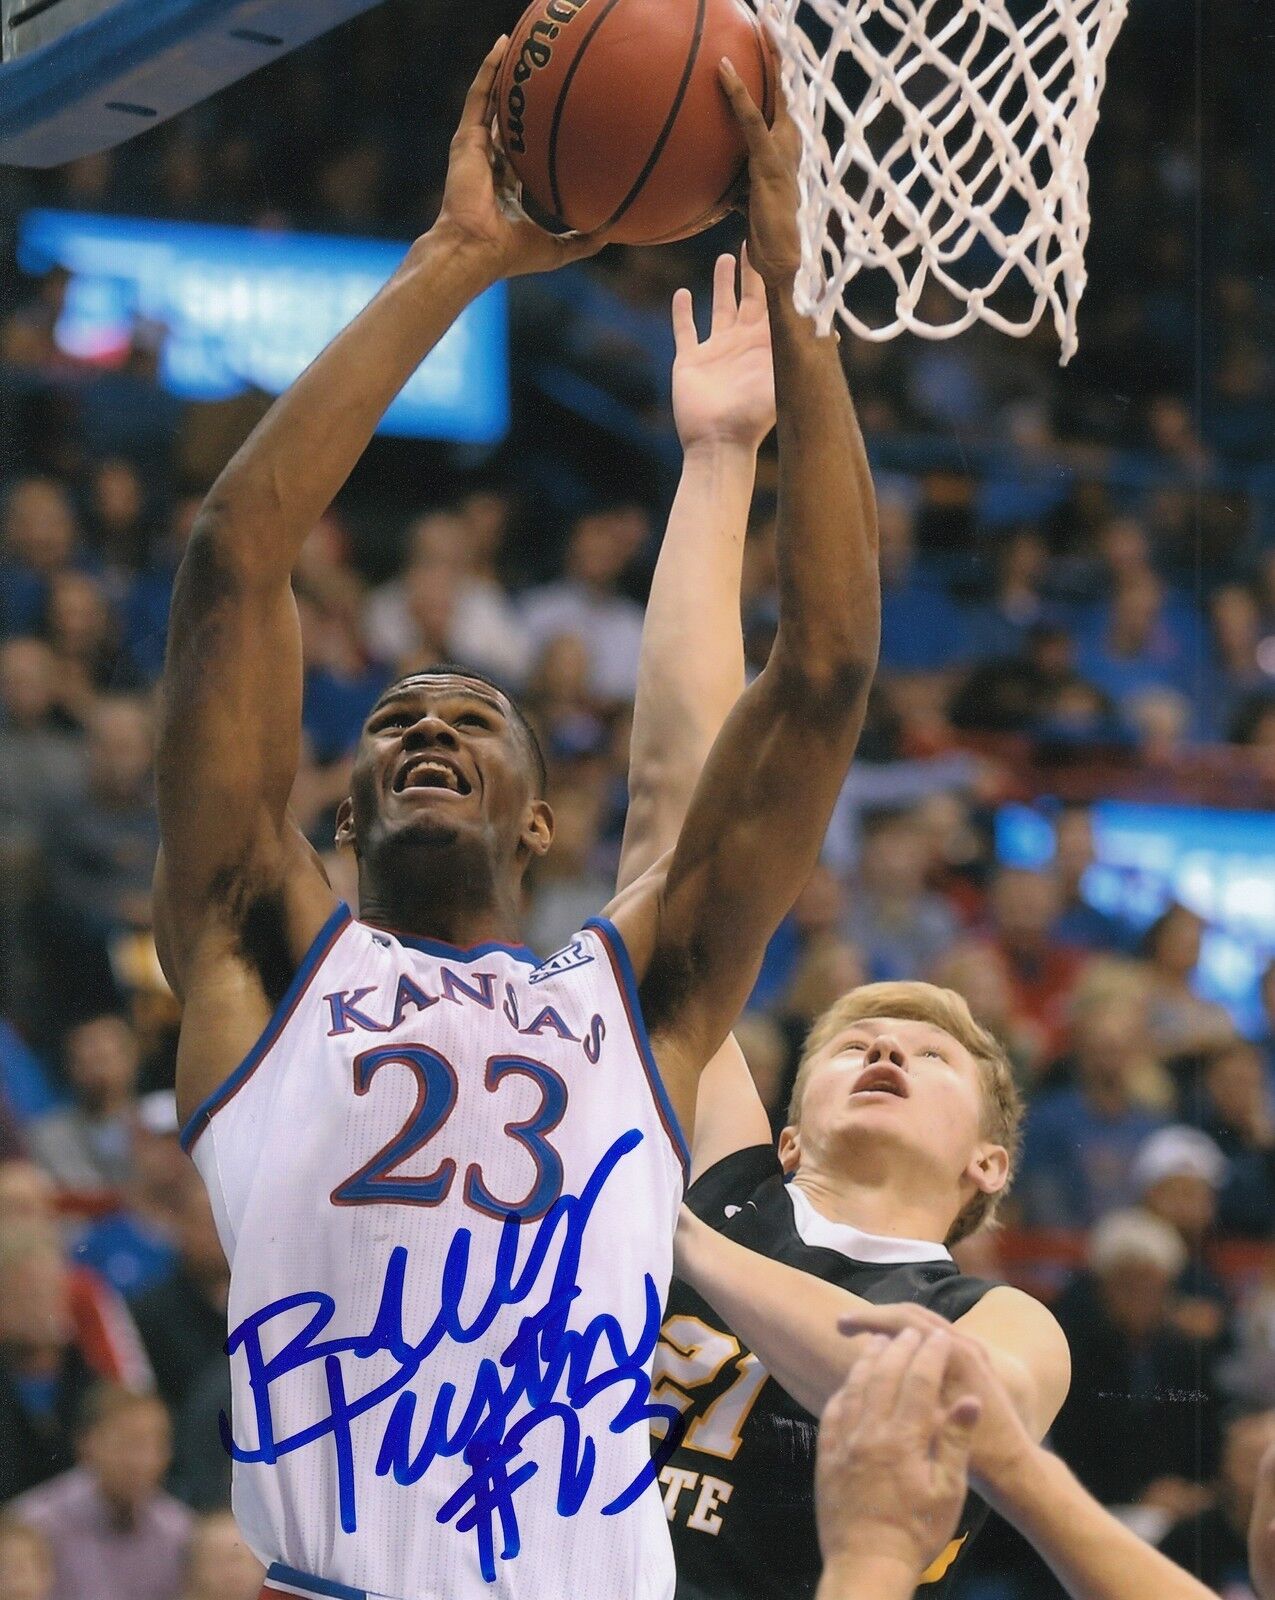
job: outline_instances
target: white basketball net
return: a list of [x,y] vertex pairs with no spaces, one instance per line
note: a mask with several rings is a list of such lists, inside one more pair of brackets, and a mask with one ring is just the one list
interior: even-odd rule
[[[1085,284],[1084,251],[1089,231],[1087,149],[1097,122],[1109,51],[1127,14],[1128,0],[757,0],[783,58],[783,84],[803,139],[800,181],[804,261],[797,285],[797,306],[827,333],[837,313],[858,336],[882,342],[908,330],[933,340],[955,336],[980,320],[1019,338],[1033,331],[1048,306],[1067,362],[1077,349],[1076,312]],[[847,303],[849,285],[866,272],[855,294],[860,314]]]

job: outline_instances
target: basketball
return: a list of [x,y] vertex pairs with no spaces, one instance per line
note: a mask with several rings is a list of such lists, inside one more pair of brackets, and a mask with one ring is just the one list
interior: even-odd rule
[[498,126],[503,151],[522,186],[522,204],[530,217],[553,232],[605,230],[617,243],[667,243],[704,230],[725,214],[746,162],[745,145],[720,86],[719,61],[728,55],[769,122],[776,102],[773,60],[758,23],[743,0],[536,0],[514,29],[498,82]]

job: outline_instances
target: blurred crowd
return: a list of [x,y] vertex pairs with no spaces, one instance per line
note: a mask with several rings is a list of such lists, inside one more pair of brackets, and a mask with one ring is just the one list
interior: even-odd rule
[[[1275,541],[1262,489],[1275,420],[1271,294],[1258,269],[1275,242],[1258,33],[1242,3],[1207,19],[1203,78],[1190,90],[1194,7],[1161,3],[1133,16],[1116,57],[1094,160],[1094,228],[1079,361],[1060,375],[1048,340],[843,346],[879,478],[884,596],[883,666],[862,746],[817,871],[773,943],[739,1035],[778,1128],[805,1029],[834,997],[864,979],[926,977],[956,988],[1009,1045],[1031,1108],[1007,1229],[961,1247],[971,1270],[1025,1282],[1050,1298],[1071,1340],[1076,1375],[1053,1440],[1089,1488],[1224,1594],[1244,1594],[1243,1531],[1261,1444],[1275,1435],[1275,972],[1261,983],[1267,1030],[1251,1039],[1195,991],[1203,924],[1179,904],[1148,927],[1125,926],[1083,897],[1095,842],[1087,803],[1059,806],[1050,865],[1030,871],[996,861],[991,818],[1020,781],[997,738],[1060,760],[1130,762],[1166,784],[1214,745],[1256,793],[1275,787]],[[226,1514],[229,1474],[215,1419],[229,1399],[222,1346],[228,1277],[202,1188],[180,1148],[172,1092],[176,1014],[150,936],[155,689],[174,574],[204,491],[263,407],[260,398],[183,408],[158,389],[155,329],[108,372],[71,360],[53,337],[65,281],[20,282],[6,251],[12,311],[0,338],[0,1274],[0,1600],[252,1600],[260,1578]],[[394,675],[448,659],[472,664],[521,696],[548,752],[557,844],[528,887],[528,943],[548,954],[609,899],[624,819],[628,739],[645,591],[669,497],[668,292],[681,280],[703,286],[714,240],[658,252],[613,252],[555,284],[526,285],[514,302],[515,428],[492,455],[382,443],[307,544],[295,581],[305,648],[304,744],[292,809],[344,895],[356,899],[350,864],[332,849],[333,822],[365,711]],[[0,174],[0,228],[34,204],[409,237],[432,220],[465,69],[513,12],[483,0],[453,26],[454,82],[419,72],[435,11],[394,0],[356,25],[211,103],[123,149],[50,174]],[[773,461],[765,458],[745,558],[742,616],[751,670],[765,661],[776,621]],[[1051,1593],[1021,1547],[991,1531],[968,1581],[979,1600]],[[602,396],[634,421],[626,431],[564,408],[563,393]],[[1241,45],[1253,70],[1222,72]]]

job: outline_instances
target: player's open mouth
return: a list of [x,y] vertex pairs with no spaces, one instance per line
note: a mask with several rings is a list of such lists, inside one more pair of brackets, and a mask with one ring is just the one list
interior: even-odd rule
[[400,771],[394,783],[394,791],[400,794],[410,790],[441,790],[463,796],[472,793],[472,785],[456,765],[443,758],[429,757],[414,760],[406,764]]
[[886,1093],[901,1098],[908,1098],[910,1091],[906,1074],[891,1064],[876,1064],[862,1072],[851,1091],[852,1097],[864,1093]]

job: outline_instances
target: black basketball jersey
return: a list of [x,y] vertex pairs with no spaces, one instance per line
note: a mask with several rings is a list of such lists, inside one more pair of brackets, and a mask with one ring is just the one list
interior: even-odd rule
[[[817,1421],[766,1373],[757,1357],[689,1287],[674,1277],[655,1361],[656,1398],[681,1406],[686,1424],[681,1443],[659,1474],[677,1562],[677,1600],[811,1600],[821,1572],[814,1505],[814,1477]],[[733,1153],[701,1176],[688,1190],[685,1201],[699,1218],[740,1244],[879,1304],[912,1300],[953,1321],[972,1308],[993,1284],[963,1275],[942,1246],[871,1236],[819,1216],[801,1192],[785,1182],[774,1146],[760,1146]],[[988,1508],[971,1493],[954,1539],[924,1578],[926,1600],[948,1595],[957,1558],[965,1553]]]

